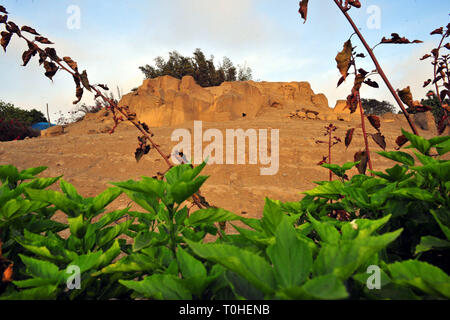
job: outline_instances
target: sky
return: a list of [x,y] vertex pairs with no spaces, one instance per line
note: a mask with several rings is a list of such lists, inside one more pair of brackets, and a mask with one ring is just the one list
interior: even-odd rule
[[[105,0],[0,0],[0,4],[7,8],[10,19],[18,24],[31,26],[54,43],[59,56],[69,56],[78,62],[80,70],[87,70],[91,83],[105,83],[116,93],[117,86],[124,94],[141,85],[144,78],[139,66],[151,64],[157,56],[168,57],[168,52],[175,50],[190,57],[196,48],[201,48],[206,55],[214,55],[218,63],[226,55],[236,64],[247,64],[253,71],[253,79],[259,81],[308,81],[316,93],[323,93],[328,97],[330,108],[334,107],[337,99],[346,99],[352,86],[351,79],[336,89],[340,75],[334,58],[354,31],[332,0],[310,0],[308,18],[305,24],[298,13],[298,0]],[[427,89],[422,88],[423,82],[432,77],[432,67],[428,61],[418,61],[436,45],[440,36],[431,36],[430,31],[449,23],[450,4],[448,0],[361,0],[362,7],[349,12],[372,47],[393,32],[412,40],[423,40],[422,44],[406,45],[379,45],[375,51],[381,65],[396,90],[410,86],[416,101],[424,97]],[[52,81],[45,77],[36,57],[26,67],[22,67],[21,56],[27,45],[14,36],[6,53],[0,50],[0,100],[24,109],[36,109],[45,112],[47,102],[53,119],[58,111],[66,112],[72,110],[75,97],[73,80],[66,72],[58,72]],[[361,97],[388,101],[394,104],[394,100],[380,78],[376,76],[371,78],[380,84],[379,90],[363,86]],[[372,62],[367,58],[358,62],[358,66],[370,71],[374,69]],[[351,40],[358,51],[367,53],[355,35]],[[85,93],[82,103],[92,104],[93,96]]]

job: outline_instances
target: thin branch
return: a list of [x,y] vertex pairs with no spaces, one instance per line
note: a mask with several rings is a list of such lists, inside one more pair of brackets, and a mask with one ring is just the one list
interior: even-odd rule
[[414,124],[410,118],[408,113],[396,91],[394,89],[385,74],[372,50],[352,19],[347,12],[346,8],[343,7],[339,0],[334,0],[334,1],[338,7],[342,12],[354,30],[365,47],[375,65],[378,72],[383,79],[389,90],[393,96],[402,111],[408,122],[412,130],[415,135],[419,135],[419,134]]

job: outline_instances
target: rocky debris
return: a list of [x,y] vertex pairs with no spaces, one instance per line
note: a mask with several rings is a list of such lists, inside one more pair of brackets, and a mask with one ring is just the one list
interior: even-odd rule
[[420,129],[428,131],[429,130],[436,127],[435,119],[432,113],[430,112],[424,112],[422,113],[417,113],[412,115],[415,123]]
[[54,126],[42,131],[41,132],[41,137],[50,137],[63,135],[65,133],[64,126]]
[[153,127],[173,126],[194,120],[217,122],[241,119],[253,119],[263,114],[269,110],[280,109],[291,111],[297,110],[299,105],[309,108],[317,112],[329,111],[328,100],[324,94],[315,94],[308,82],[256,82],[252,81],[240,82],[225,82],[216,87],[203,88],[197,84],[191,76],[187,76],[180,80],[167,76],[144,80],[143,85],[133,92],[124,96],[119,103],[120,106],[129,106],[132,111],[136,112],[138,119]]

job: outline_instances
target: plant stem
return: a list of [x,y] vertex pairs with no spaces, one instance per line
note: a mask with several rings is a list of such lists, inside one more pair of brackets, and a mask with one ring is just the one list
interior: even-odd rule
[[[332,132],[330,128],[329,131],[329,151],[328,162],[331,166],[332,161],[331,156],[332,140]],[[331,182],[333,179],[332,172],[333,171],[329,170],[329,181]]]
[[[361,126],[362,128],[365,145],[366,153],[368,160],[369,169],[372,171],[373,171],[373,169],[370,152],[365,123],[365,114],[360,97],[359,92],[357,92],[356,95],[360,111],[361,115]],[[373,174],[371,171],[371,176],[373,176]]]
[[[444,102],[441,97],[439,87],[439,81],[436,81],[438,75],[437,74],[437,70],[439,55],[441,49],[444,41],[447,36],[447,32],[446,34],[445,32],[438,46],[436,54],[434,54],[434,76],[436,92],[440,104],[444,111],[444,114],[447,115],[447,110],[443,107],[444,103]],[[447,64],[447,77],[448,75],[448,66]],[[447,122],[450,123],[450,119],[447,119]],[[445,78],[443,78],[443,79],[445,83]]]
[[412,130],[415,135],[419,135],[417,130],[404,106],[400,98],[397,93],[392,86],[380,65],[377,59],[372,50],[363,36],[352,19],[347,12],[346,8],[344,8],[338,0],[333,0],[342,12],[356,33],[366,49],[375,65],[378,72],[396,101],[402,111]]

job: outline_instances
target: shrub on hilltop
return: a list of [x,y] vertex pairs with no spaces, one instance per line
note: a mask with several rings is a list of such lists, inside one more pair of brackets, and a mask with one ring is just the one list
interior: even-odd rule
[[144,74],[146,79],[150,79],[168,75],[180,79],[185,76],[192,76],[198,84],[204,87],[218,86],[225,81],[247,81],[252,79],[252,70],[246,65],[235,67],[232,61],[228,58],[224,57],[222,62],[217,67],[214,63],[214,55],[207,59],[201,49],[196,49],[192,57],[186,57],[175,51],[169,52],[169,59],[166,61],[163,57],[158,57],[154,60],[156,66],[146,65],[139,68]]

